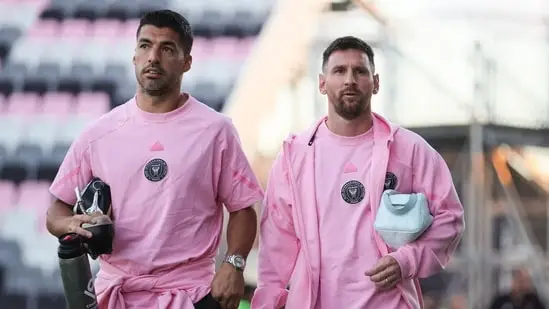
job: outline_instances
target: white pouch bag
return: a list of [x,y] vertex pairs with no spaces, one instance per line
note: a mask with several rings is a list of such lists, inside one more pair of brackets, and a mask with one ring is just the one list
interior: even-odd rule
[[387,245],[395,249],[413,241],[423,234],[432,223],[433,217],[430,213],[425,195],[421,193],[403,194],[393,190],[385,190],[382,195],[380,205],[374,223],[374,228]]

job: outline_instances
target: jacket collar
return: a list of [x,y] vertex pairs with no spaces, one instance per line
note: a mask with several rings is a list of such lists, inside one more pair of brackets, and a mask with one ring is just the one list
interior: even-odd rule
[[[399,127],[391,123],[382,116],[372,111],[373,119],[373,126],[375,127],[374,134],[375,139],[377,140],[384,139],[391,143],[394,139],[394,136]],[[312,127],[308,129],[307,133],[307,137],[308,145],[311,146],[314,142],[317,132],[320,126],[323,122],[327,120],[327,116],[324,116],[315,123]]]

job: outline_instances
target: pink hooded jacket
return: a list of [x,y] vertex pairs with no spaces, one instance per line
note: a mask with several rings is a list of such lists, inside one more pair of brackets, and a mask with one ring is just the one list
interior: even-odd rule
[[[314,149],[314,135],[324,118],[304,134],[291,137],[283,143],[283,150],[276,160],[270,175],[261,218],[260,233],[258,284],[252,303],[252,309],[280,309],[283,305],[287,309],[315,309],[319,287],[320,261],[320,245],[315,186]],[[403,279],[397,286],[410,308],[422,307],[421,293],[417,279],[430,276],[442,270],[456,248],[464,229],[463,208],[455,190],[450,172],[443,158],[418,135],[410,131],[391,124],[380,116],[374,113],[374,138],[373,163],[368,187],[375,188],[370,201],[373,216],[375,216],[384,186],[385,176],[389,166],[401,166],[400,190],[407,187],[410,191],[401,193],[423,192],[428,198],[430,211],[434,218],[432,225],[419,239],[392,252],[375,231],[373,233],[379,252],[373,259],[389,254],[397,260],[400,266]],[[292,288],[287,290],[288,283]]]

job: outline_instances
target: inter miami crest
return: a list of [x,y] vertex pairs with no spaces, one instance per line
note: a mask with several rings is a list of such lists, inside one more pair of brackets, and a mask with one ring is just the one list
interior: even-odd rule
[[164,179],[167,174],[168,170],[167,163],[163,160],[158,158],[150,160],[145,166],[144,171],[145,178],[146,177],[149,181],[156,182],[157,182],[163,179]]
[[387,172],[386,175],[384,185],[384,190],[394,190],[396,187],[398,183],[398,180],[395,174],[391,172]]
[[351,204],[356,204],[360,202],[364,199],[365,195],[365,188],[363,184],[358,181],[354,180],[352,180],[347,182],[342,186],[341,193],[342,198],[348,203]]

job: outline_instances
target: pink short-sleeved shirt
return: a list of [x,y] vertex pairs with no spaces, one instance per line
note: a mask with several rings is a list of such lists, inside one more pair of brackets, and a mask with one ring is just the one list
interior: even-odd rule
[[229,118],[213,110],[190,96],[182,107],[166,114],[152,114],[141,110],[133,99],[105,115],[87,129],[72,144],[50,189],[52,194],[68,204],[75,203],[74,189],[77,185],[80,189],[95,175],[110,185],[111,189],[115,230],[113,253],[102,257],[100,262],[109,264],[132,276],[160,273],[186,263],[206,259],[211,260],[211,267],[204,278],[196,278],[205,286],[209,286],[214,274],[214,260],[219,244],[223,217],[222,204],[231,212],[246,208],[263,198],[263,192],[241,148],[237,133]]

